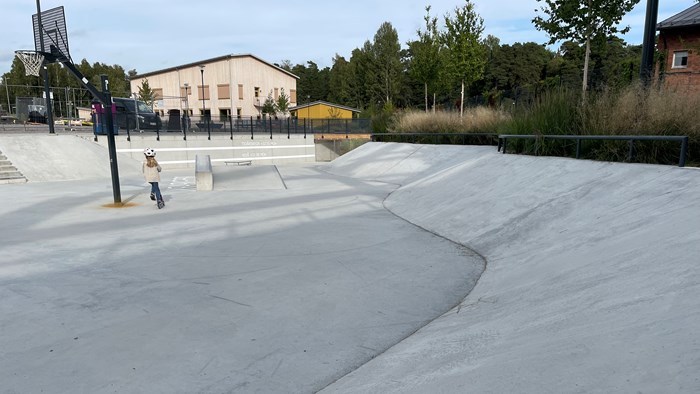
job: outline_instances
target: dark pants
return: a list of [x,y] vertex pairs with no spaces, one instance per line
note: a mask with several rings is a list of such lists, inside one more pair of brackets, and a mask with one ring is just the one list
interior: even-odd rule
[[151,193],[155,195],[157,201],[163,201],[161,193],[159,187],[158,182],[149,182],[151,185]]

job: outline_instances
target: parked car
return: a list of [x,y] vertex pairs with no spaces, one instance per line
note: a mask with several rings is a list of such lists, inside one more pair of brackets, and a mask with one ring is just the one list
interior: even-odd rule
[[112,98],[116,108],[116,119],[118,127],[122,129],[137,130],[160,130],[162,127],[162,122],[159,116],[145,102],[129,98],[116,98]]

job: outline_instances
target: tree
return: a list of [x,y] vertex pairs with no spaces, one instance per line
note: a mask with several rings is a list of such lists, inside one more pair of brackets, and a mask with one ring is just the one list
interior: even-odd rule
[[617,27],[623,16],[637,4],[640,0],[536,0],[546,4],[539,9],[545,16],[539,15],[532,20],[537,29],[547,32],[550,37],[549,44],[568,39],[585,44],[582,92],[584,99],[588,86],[588,71],[592,38],[596,36],[608,37],[618,33],[624,33],[629,30],[629,26],[621,29]]
[[401,49],[397,32],[389,22],[384,22],[380,27],[374,37],[374,41],[372,45],[372,50],[377,82],[375,85],[379,93],[377,98],[385,103],[390,103],[395,95],[397,95],[400,89],[402,72],[401,55]]
[[151,89],[149,84],[148,79],[144,79],[141,84],[138,88],[138,100],[142,101],[152,108],[154,104],[155,100],[155,92]]
[[329,101],[345,105],[352,105],[352,92],[350,87],[351,81],[351,75],[350,64],[340,55],[336,54],[333,60],[333,65],[330,71],[329,84]]
[[262,107],[262,111],[263,115],[268,115],[271,117],[275,116],[277,112],[276,104],[274,98],[273,100],[273,95],[272,91],[270,91]]
[[474,82],[482,78],[486,62],[485,49],[481,42],[481,35],[483,31],[483,20],[474,9],[474,5],[470,0],[466,0],[466,4],[461,8],[455,8],[455,18],[450,17],[449,13],[445,15],[445,32],[440,36],[447,53],[446,58],[446,70],[450,79],[461,84],[460,117],[463,116],[464,106],[464,96],[465,86],[469,87]]
[[349,65],[351,98],[353,105],[359,108],[364,108],[373,103],[373,97],[372,93],[375,73],[374,73],[371,44],[369,41],[366,41],[363,47],[353,50]]
[[430,12],[431,6],[426,6],[425,26],[425,31],[417,30],[418,40],[414,41],[408,43],[410,56],[409,74],[419,82],[423,83],[424,93],[425,112],[428,112],[428,89],[430,84],[434,90],[437,82],[441,64],[441,51],[437,26],[437,17],[430,17]]
[[290,104],[290,100],[289,96],[285,93],[284,88],[280,88],[280,93],[276,102],[275,101],[275,105],[277,112],[278,112],[284,116],[286,116],[288,112],[288,109]]

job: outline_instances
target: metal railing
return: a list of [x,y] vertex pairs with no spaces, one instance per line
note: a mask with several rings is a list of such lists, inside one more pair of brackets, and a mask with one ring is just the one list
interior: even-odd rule
[[505,154],[507,149],[507,143],[509,139],[524,139],[545,140],[549,139],[554,140],[576,140],[576,152],[575,157],[579,160],[581,153],[581,141],[586,140],[600,140],[623,141],[629,141],[629,146],[628,161],[631,162],[634,157],[634,141],[660,141],[681,142],[678,167],[685,167],[688,150],[689,136],[656,136],[634,135],[613,136],[611,135],[606,136],[602,135],[531,135],[509,134],[503,134],[498,136],[498,150]]
[[[346,136],[358,134],[367,135],[371,134],[371,119],[316,119],[282,118],[275,119],[268,117],[263,118],[251,117],[240,118],[199,116],[183,116],[168,116],[158,117],[157,126],[135,127],[133,121],[114,122],[122,126],[116,132],[126,134],[129,141],[133,132],[156,132],[156,140],[160,140],[160,133],[181,133],[185,141],[190,133],[206,133],[210,140],[212,134],[228,134],[232,140],[235,135],[250,135],[251,140],[258,136],[265,135],[272,139],[274,134],[287,134],[287,136],[303,134],[305,139],[308,134],[320,135],[329,134],[345,134]],[[100,126],[98,134],[104,134],[104,128]],[[120,115],[116,115],[118,121]]]

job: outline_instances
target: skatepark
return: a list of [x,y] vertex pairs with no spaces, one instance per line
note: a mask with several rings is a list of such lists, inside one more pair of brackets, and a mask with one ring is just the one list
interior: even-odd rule
[[700,263],[700,173],[699,169],[498,154],[495,147],[368,143],[329,163],[261,164],[213,167],[214,191],[197,191],[192,168],[163,168],[161,185],[166,205],[161,211],[148,199],[149,188],[141,176],[141,162],[129,155],[118,154],[123,208],[114,208],[107,148],[82,137],[67,134],[55,136],[22,135],[0,136],[0,149],[28,179],[27,183],[0,184],[2,234],[0,241],[0,393],[481,393],[700,392]]

